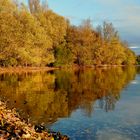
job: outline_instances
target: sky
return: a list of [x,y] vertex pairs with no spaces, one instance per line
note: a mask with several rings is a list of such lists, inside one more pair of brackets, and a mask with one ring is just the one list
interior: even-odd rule
[[[126,40],[129,44],[131,49],[132,49],[137,53],[135,54],[140,54],[140,0],[47,0],[50,9],[51,9],[55,12],[63,16],[64,16],[70,20],[72,24],[77,25],[78,25],[85,19],[90,18],[93,24],[94,29],[97,25],[101,25],[105,21],[112,22],[115,28],[119,31],[119,35],[121,36],[122,40]],[[28,0],[19,0],[25,2]]]

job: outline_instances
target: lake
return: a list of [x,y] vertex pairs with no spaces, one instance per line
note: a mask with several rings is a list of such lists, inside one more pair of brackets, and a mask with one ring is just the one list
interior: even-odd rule
[[16,108],[17,112],[21,115],[21,117],[29,121],[34,124],[39,124],[44,123],[47,128],[55,131],[59,131],[64,134],[68,135],[72,140],[140,140],[140,67],[136,67],[130,66],[132,67],[99,68],[94,69],[76,70],[56,70],[47,72],[19,73],[0,73],[0,98],[7,101],[7,105],[11,108]]

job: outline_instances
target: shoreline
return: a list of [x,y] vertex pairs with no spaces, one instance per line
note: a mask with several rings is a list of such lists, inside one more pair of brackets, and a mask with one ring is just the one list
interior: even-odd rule
[[56,137],[59,137],[60,139],[61,140],[69,140],[69,139],[66,135],[62,135],[58,132],[48,131],[46,130],[45,126],[41,125],[35,125],[35,126],[31,124],[26,122],[22,119],[20,117],[18,113],[13,108],[12,110],[8,109],[5,102],[2,102],[0,99],[0,137],[4,139],[34,139],[51,140],[55,140]]
[[50,71],[60,69],[57,67],[0,67],[0,73],[11,73],[16,72],[14,73],[28,72],[35,72],[46,71]]
[[[110,68],[121,67],[125,67],[130,66],[128,65],[99,65],[83,66],[74,65],[72,66],[67,66],[51,67],[0,67],[0,73],[19,73],[26,72],[24,73],[33,72],[46,72],[44,71],[48,72],[46,71],[61,70],[61,69],[68,70],[75,70],[82,69],[80,70],[89,69],[93,69],[104,68],[102,69]],[[131,66],[140,66],[140,65],[130,65]]]

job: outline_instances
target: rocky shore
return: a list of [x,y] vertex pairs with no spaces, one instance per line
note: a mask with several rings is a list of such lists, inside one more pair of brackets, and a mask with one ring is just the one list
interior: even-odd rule
[[13,139],[11,140],[20,139],[26,139],[49,140],[69,140],[69,139],[66,135],[62,135],[58,132],[50,132],[46,130],[44,126],[40,125],[36,125],[34,126],[29,123],[26,122],[22,119],[20,117],[17,112],[13,109],[11,110],[7,108],[5,103],[1,101],[0,102],[0,139]]

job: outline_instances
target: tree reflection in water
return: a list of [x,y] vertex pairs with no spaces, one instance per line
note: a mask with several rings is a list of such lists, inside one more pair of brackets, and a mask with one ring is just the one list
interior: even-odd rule
[[136,74],[139,69],[131,66],[131,67],[104,68],[80,70],[59,70],[48,72],[26,73],[5,73],[0,75],[0,97],[3,99],[8,100],[8,106],[11,108],[18,108],[20,115],[26,119],[30,118],[32,123],[41,123],[43,122],[47,124],[55,122],[58,118],[69,117],[74,110],[81,108],[89,117],[95,106],[94,105],[95,101],[99,100],[99,108],[103,109],[107,112],[115,109],[115,104],[120,98],[120,92],[130,81],[134,79]]

